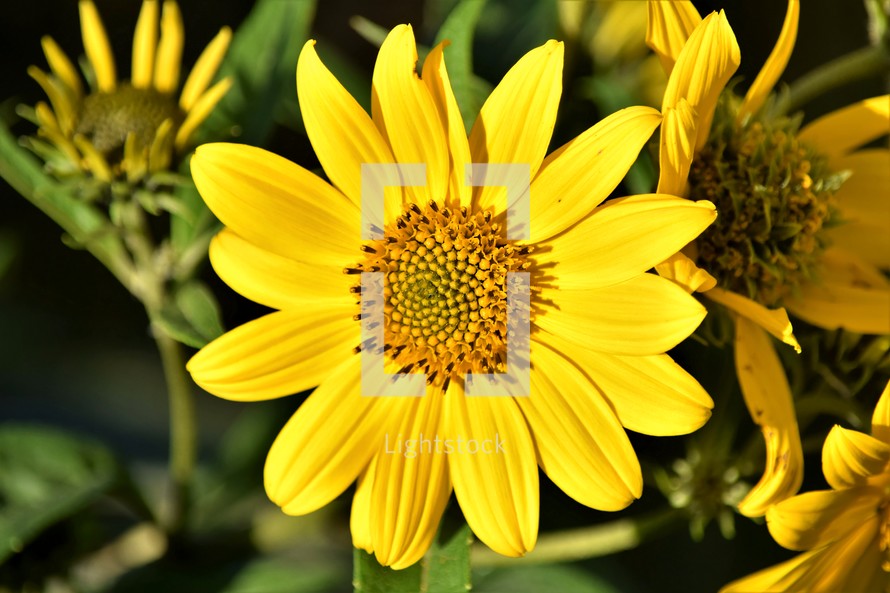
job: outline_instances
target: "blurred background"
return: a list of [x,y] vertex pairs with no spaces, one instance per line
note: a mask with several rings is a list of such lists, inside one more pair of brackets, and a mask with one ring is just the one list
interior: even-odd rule
[[[90,254],[64,245],[60,228],[0,180],[0,422],[61,428],[105,446],[129,469],[152,506],[163,490],[167,451],[167,403],[160,363],[143,309]],[[119,582],[117,590],[147,591],[163,582],[166,591],[351,591],[352,553],[348,530],[349,491],[326,509],[304,518],[286,517],[264,497],[261,467],[270,442],[304,396],[251,404],[229,402],[198,392],[201,480],[196,521],[206,523],[204,554],[188,556],[163,577],[134,576]],[[726,540],[712,523],[697,543],[683,526],[630,552],[558,567],[478,571],[476,583],[487,591],[547,590],[556,581],[567,591],[714,591],[730,580],[791,555],[773,542],[764,527],[738,516],[735,539]],[[419,42],[429,43],[454,2],[327,0],[319,1],[310,30],[320,54],[360,102],[367,106],[376,48],[350,24],[357,15],[386,29],[403,22],[413,23]],[[33,105],[44,97],[39,87],[25,72],[29,65],[45,66],[39,38],[49,34],[73,57],[83,53],[75,0],[34,0],[6,6],[0,24],[0,113],[18,136],[34,133],[31,123],[14,119],[15,104]],[[47,574],[65,574],[74,558],[98,557],[98,542],[130,533],[137,520],[111,500],[99,498],[37,538],[0,566],[0,592],[40,581]],[[493,85],[522,54],[550,38],[563,38],[556,0],[490,0],[481,18],[474,45],[474,71]],[[789,82],[822,63],[867,44],[867,14],[859,1],[809,0],[802,6],[798,42],[783,80]],[[724,7],[742,48],[741,88],[746,88],[772,49],[784,16],[785,2],[753,0],[746,2],[694,2],[702,14]],[[595,83],[596,59],[579,43],[569,44],[563,100],[551,150],[606,115],[608,103]],[[237,29],[254,5],[248,0],[217,0],[213,3],[181,1],[186,33],[183,73],[187,71],[206,44],[224,24]],[[593,524],[615,518],[576,504],[544,478],[542,482],[541,532]],[[140,0],[95,0],[114,47],[120,75],[127,77],[133,30],[141,4]],[[264,146],[312,170],[319,166],[299,125],[295,93]],[[202,275],[220,301],[225,325],[229,329],[262,314],[265,310],[233,293],[207,266]],[[642,461],[664,463],[684,455],[683,438],[649,438],[631,434]],[[807,118],[884,91],[879,80],[840,90],[809,105]],[[282,562],[256,569],[281,588],[237,588],[247,559],[258,550],[276,555]],[[711,366],[713,353],[693,343],[682,346],[677,356],[688,368]],[[661,492],[649,486],[630,514],[664,505]],[[460,513],[453,504],[446,521],[457,521]],[[9,472],[0,474],[0,482],[19,479]],[[0,524],[8,520],[0,497]],[[620,108],[623,95],[617,92],[611,98]],[[151,537],[143,548],[151,556]]]

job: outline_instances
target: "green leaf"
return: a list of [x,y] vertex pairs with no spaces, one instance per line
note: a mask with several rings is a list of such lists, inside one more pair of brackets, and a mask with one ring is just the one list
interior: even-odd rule
[[0,563],[21,550],[30,541],[50,526],[76,513],[116,484],[121,474],[110,452],[100,445],[51,428],[6,424],[0,426],[0,530]]
[[354,549],[354,563],[353,581],[355,593],[418,593],[421,589],[421,563],[417,563],[402,570],[395,570],[380,565],[374,556],[362,550]]
[[172,300],[165,305],[153,320],[170,336],[183,344],[199,349],[224,333],[220,312],[216,299],[203,283],[192,279],[176,289]]
[[444,52],[445,61],[452,87],[466,128],[469,133],[485,99],[491,91],[491,85],[473,74],[473,66],[472,49],[474,32],[486,0],[464,0],[456,5],[443,24],[436,37],[436,45],[445,39],[450,40],[451,44]]
[[312,19],[315,12],[315,0],[259,0],[235,35],[230,48],[220,68],[219,77],[230,76],[234,84],[201,127],[200,141],[223,138],[233,134],[243,143],[260,146],[271,132],[282,101],[296,101],[295,86],[296,65],[300,50],[307,40]]
[[526,566],[517,565],[498,569],[485,573],[480,572],[475,579],[474,593],[540,593],[544,591],[557,591],[561,593],[620,593],[618,589],[601,579],[574,567],[558,565],[548,565]]
[[471,589],[470,547],[473,541],[473,536],[468,526],[464,525],[454,533],[445,543],[435,542],[424,561],[426,591],[438,593],[465,593]]

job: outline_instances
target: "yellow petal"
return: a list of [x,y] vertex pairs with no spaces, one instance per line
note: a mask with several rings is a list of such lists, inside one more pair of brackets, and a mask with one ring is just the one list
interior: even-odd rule
[[147,170],[147,151],[138,149],[136,143],[136,133],[132,131],[127,134],[124,146],[123,157],[121,164],[121,168],[125,171],[129,182],[134,183],[143,177]]
[[183,111],[189,113],[199,99],[205,92],[216,73],[231,41],[232,33],[228,27],[223,27],[207,46],[199,57],[184,84],[179,103]]
[[535,335],[535,340],[547,344],[558,351],[571,354],[571,359],[593,382],[606,398],[623,426],[636,432],[657,436],[670,436],[690,433],[701,427],[710,417],[714,402],[698,382],[667,355],[633,356],[612,355],[577,347],[556,336],[541,332]]
[[864,261],[877,268],[890,269],[890,228],[885,228],[881,215],[877,214],[870,219],[858,218],[851,224],[845,224],[829,229],[828,235],[833,245],[846,251],[854,253]]
[[646,107],[629,107],[610,115],[549,155],[531,184],[531,241],[540,241],[553,236],[579,221],[604,200],[617,187],[662,119],[656,110]]
[[[393,163],[395,160],[389,147],[370,118],[348,92],[336,79],[320,60],[314,47],[315,41],[310,39],[304,46],[297,65],[297,88],[301,112],[306,130],[315,152],[328,177],[357,207],[361,207],[362,180],[361,163]],[[387,208],[387,216],[399,215],[391,212]]]
[[60,129],[66,135],[73,134],[76,121],[76,107],[74,103],[74,98],[66,92],[59,80],[51,77],[37,67],[31,66],[27,70],[28,74],[38,83],[47,95],[57,116]]
[[272,252],[299,261],[310,261],[321,265],[345,266],[356,260],[360,243],[359,213],[346,198],[312,173],[280,156],[256,147],[234,144],[217,143],[200,145],[191,161],[191,170],[196,185],[207,205],[224,224],[249,241]]
[[515,398],[533,433],[541,467],[554,483],[572,498],[589,507],[607,511],[622,510],[642,494],[642,475],[638,459],[623,428],[601,393],[565,356],[537,341],[532,345],[531,396]]
[[847,537],[833,544],[801,554],[787,561],[735,581],[721,589],[720,593],[829,593],[864,591],[883,591],[886,575],[880,568],[883,555],[877,541],[879,521],[876,515],[863,524]]
[[841,156],[860,146],[885,135],[890,127],[890,95],[883,95],[864,100],[821,117],[804,127],[800,132],[799,139],[816,146],[822,152],[830,157]]
[[786,307],[796,316],[823,329],[836,329],[841,328],[858,333],[873,334],[890,334],[890,288],[882,286],[862,286],[849,284],[845,279],[836,280],[831,276],[823,276],[824,280],[820,284],[808,283],[801,287],[799,296],[790,297],[785,300]]
[[654,267],[659,275],[676,283],[690,293],[698,291],[704,292],[712,289],[716,284],[716,279],[703,269],[696,266],[693,260],[681,252],[678,252]]
[[686,42],[702,19],[692,2],[686,1],[663,1],[649,0],[648,5],[648,22],[646,36],[646,43],[658,56],[666,74],[670,74]]
[[182,20],[178,4],[173,0],[165,0],[161,20],[161,35],[157,51],[153,84],[155,89],[162,93],[171,93],[175,91],[179,81],[182,52],[184,41],[184,33]]
[[709,14],[695,29],[681,51],[667,84],[662,107],[663,112],[678,105],[684,97],[699,116],[696,123],[697,135],[696,149],[700,149],[707,138],[718,98],[723,89],[740,64],[740,51],[734,34],[723,12]]
[[646,271],[680,249],[700,234],[717,217],[714,207],[709,201],[695,202],[686,199],[657,195],[640,195],[606,202],[580,223],[547,242],[536,257],[539,266],[547,270],[553,284],[563,290],[600,288],[620,283]]
[[[485,102],[470,133],[469,146],[474,163],[506,163],[529,164],[530,178],[534,178],[545,156],[554,128],[561,93],[564,46],[561,42],[552,40],[527,53],[510,69]],[[481,207],[504,211],[503,189],[495,187],[479,187],[474,190],[474,198]]]
[[762,107],[767,97],[772,90],[784,71],[794,47],[797,35],[800,8],[799,0],[788,0],[788,5],[780,36],[761,70],[748,90],[740,107],[737,117],[739,122],[743,122],[746,118],[755,113]]
[[449,43],[444,41],[431,50],[424,61],[422,79],[427,86],[438,111],[442,127],[446,132],[447,140],[450,153],[450,177],[449,194],[452,199],[459,198],[461,205],[469,207],[471,198],[471,188],[465,182],[465,165],[471,163],[471,158],[465,126],[448,77],[444,56],[444,49]]
[[172,160],[173,146],[173,135],[174,123],[172,118],[166,118],[158,128],[152,141],[149,152],[149,171],[156,172],[169,169]]
[[401,163],[422,163],[426,165],[427,184],[426,188],[407,190],[408,195],[416,194],[425,203],[430,199],[441,199],[447,191],[449,178],[449,158],[445,136],[437,108],[427,87],[420,79],[415,70],[418,58],[413,31],[410,25],[399,25],[388,34],[379,51],[373,75],[373,84],[389,141],[397,161]]
[[[456,496],[468,524],[479,539],[494,551],[507,556],[521,556],[533,549],[537,537],[539,508],[538,472],[534,446],[529,430],[514,398],[504,397],[466,397],[461,386],[454,381],[445,398],[444,422],[446,438],[453,439],[454,449],[448,456],[449,468]],[[469,442],[475,442],[479,452],[486,444],[490,453],[480,452],[470,454]]]
[[157,0],[143,0],[133,39],[131,81],[134,87],[143,89],[151,87],[154,73],[154,63],[157,46],[157,32],[159,13],[159,8]]
[[704,293],[710,299],[745,317],[781,341],[793,347],[797,353],[801,351],[800,345],[794,336],[792,325],[784,308],[769,309],[746,297],[720,288],[713,288]]
[[93,145],[87,138],[79,134],[74,136],[73,140],[75,145],[82,155],[87,169],[98,179],[102,181],[109,182],[113,179],[113,174],[109,165],[105,158]]
[[97,10],[92,0],[80,0],[79,4],[80,18],[84,48],[88,59],[93,68],[96,79],[98,90],[104,92],[114,91],[116,84],[116,76],[114,60],[109,41]]
[[177,131],[174,142],[177,149],[182,151],[190,140],[192,134],[205,119],[209,116],[213,109],[217,104],[225,95],[232,86],[232,78],[225,78],[217,83],[200,96],[188,112],[185,119]]
[[374,483],[374,477],[377,458],[382,454],[378,452],[360,476],[357,485],[350,513],[350,530],[352,537],[353,547],[364,550],[369,553],[373,553],[373,546],[370,526],[371,516],[371,496]]
[[45,36],[40,40],[49,65],[52,71],[65,85],[75,97],[81,97],[83,91],[80,77],[72,63],[65,53],[50,36]]
[[864,484],[868,478],[883,472],[890,458],[890,446],[876,438],[835,425],[828,434],[823,447],[822,458],[823,473],[830,486],[835,489],[842,489]]
[[642,274],[625,282],[601,289],[564,291],[551,288],[541,289],[542,313],[535,318],[535,324],[549,333],[560,336],[579,346],[616,354],[643,355],[664,353],[690,335],[701,322],[706,314],[705,308],[676,284],[652,274]]
[[307,261],[297,261],[266,250],[246,240],[227,228],[217,235],[211,242],[209,252],[211,262],[215,271],[225,283],[246,298],[274,309],[299,309],[307,303],[325,303],[337,306],[355,304],[356,296],[349,292],[350,287],[359,283],[356,277],[343,274],[343,266],[322,265]]
[[266,494],[288,514],[301,515],[309,513],[327,504],[344,491],[382,448],[385,434],[397,426],[405,407],[414,398],[382,397],[364,397],[360,395],[362,375],[360,356],[349,356],[341,365],[328,374],[327,378],[300,407],[280,432],[269,451],[264,472]]
[[888,382],[883,391],[873,413],[872,422],[872,435],[884,442],[890,444],[890,382]]
[[676,106],[666,109],[661,130],[659,157],[659,167],[660,171],[657,192],[663,194],[670,194],[681,196],[686,194],[688,174],[694,157],[696,138],[696,125],[697,115],[694,108],[688,103],[686,99],[681,97]]
[[[890,241],[890,203],[887,198],[890,194],[890,149],[864,149],[847,156],[834,158],[833,165],[836,169],[849,171],[853,174],[844,183],[835,195],[842,222],[840,226],[831,229],[832,235],[849,231],[854,235],[876,234],[884,242]],[[871,257],[886,261],[890,256],[890,248],[883,248]],[[868,251],[861,254],[869,257]]]
[[876,515],[881,501],[880,492],[873,489],[863,488],[852,488],[843,490],[825,490],[809,492],[792,497],[770,508],[766,515],[770,533],[777,543],[790,550],[806,550],[822,546],[840,539]]
[[370,506],[370,526],[373,550],[379,563],[397,570],[405,568],[420,560],[429,548],[436,534],[439,522],[451,492],[451,485],[448,473],[448,457],[439,436],[444,434],[440,427],[442,396],[441,391],[430,388],[425,397],[411,399],[399,425],[384,437],[384,449],[377,456]]
[[298,311],[285,311],[272,313],[238,327],[207,345],[190,360],[187,367],[196,383],[209,392],[222,398],[239,401],[254,401],[275,398],[303,391],[322,383],[345,358],[353,357],[352,348],[360,343],[359,325],[352,318],[354,307],[317,304],[305,306]]
[[803,477],[803,456],[791,392],[780,362],[768,335],[758,324],[743,316],[736,315],[735,357],[736,369],[741,390],[747,407],[753,421],[761,427],[766,446],[766,462],[763,477],[737,506],[743,515],[754,517],[763,515],[770,506],[793,495],[800,487]]

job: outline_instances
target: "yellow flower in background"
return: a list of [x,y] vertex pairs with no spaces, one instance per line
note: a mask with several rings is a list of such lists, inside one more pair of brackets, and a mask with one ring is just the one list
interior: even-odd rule
[[152,173],[169,169],[174,151],[183,151],[193,133],[231,86],[231,80],[225,79],[210,86],[230,41],[231,31],[225,26],[202,53],[184,84],[178,102],[174,96],[180,82],[180,64],[184,38],[183,25],[178,5],[174,0],[165,0],[161,15],[158,0],[144,0],[133,39],[131,80],[125,83],[117,78],[115,62],[105,30],[93,0],[81,0],[79,4],[83,43],[91,70],[88,74],[91,89],[86,90],[70,59],[51,37],[43,37],[42,44],[50,69],[49,74],[32,65],[28,71],[46,92],[50,105],[41,102],[36,105],[35,116],[40,136],[50,142],[39,151],[58,174],[86,171],[105,182],[124,177],[133,183]]
[[[262,149],[230,143],[199,146],[190,166],[200,194],[226,227],[211,244],[210,259],[220,278],[241,294],[278,311],[234,329],[199,352],[187,365],[195,381],[210,392],[231,400],[252,401],[284,396],[318,386],[285,426],[269,452],[265,472],[266,493],[286,514],[303,515],[328,504],[358,478],[350,525],[355,546],[374,553],[381,564],[403,569],[420,559],[431,544],[452,488],[471,528],[491,549],[508,556],[522,556],[536,545],[539,511],[538,464],[565,493],[587,506],[604,510],[621,510],[642,494],[642,470],[624,428],[653,435],[684,435],[709,419],[712,400],[696,381],[663,353],[696,329],[706,311],[684,289],[647,271],[698,235],[715,217],[712,204],[653,194],[605,202],[662,119],[655,109],[635,106],[613,114],[545,158],[561,94],[563,46],[553,40],[523,56],[487,99],[468,139],[446,71],[442,43],[427,55],[420,78],[415,71],[417,52],[411,26],[396,26],[381,46],[373,76],[373,110],[369,117],[320,61],[311,40],[303,49],[297,67],[297,91],[306,131],[330,184],[299,166]],[[531,277],[531,397],[465,397],[465,373],[504,371],[506,272],[526,270]],[[363,397],[358,272],[385,272],[384,349],[389,372],[419,370],[429,378],[424,397]],[[505,236],[503,190],[465,185],[466,163],[516,163],[528,165],[531,184],[530,241],[512,241]],[[389,189],[382,240],[361,241],[362,166],[367,163],[425,163],[426,186]],[[489,445],[489,453],[459,451],[468,441]],[[409,456],[407,446],[425,439],[431,444]]]
[[733,582],[722,589],[720,593],[779,592],[835,593],[840,592],[886,592],[890,586],[890,438],[890,382],[873,411],[871,436],[835,425],[825,440],[822,456],[823,473],[831,489],[800,494],[775,505],[766,514],[769,531],[775,540],[785,548],[805,552],[792,559]]
[[854,149],[886,134],[890,126],[890,96],[870,99],[816,121],[800,130],[793,118],[768,116],[763,107],[789,59],[797,34],[799,1],[790,0],[779,40],[743,99],[725,86],[739,65],[740,51],[723,11],[702,19],[690,2],[650,2],[647,39],[670,75],[662,106],[664,118],[661,135],[659,192],[714,201],[719,213],[717,222],[692,244],[657,268],[660,273],[724,306],[735,316],[737,377],[753,420],[761,426],[768,449],[764,476],[738,507],[743,515],[764,515],[768,506],[797,492],[802,479],[803,459],[790,388],[768,334],[800,350],[784,307],[804,320],[827,329],[843,328],[862,333],[890,334],[890,284],[874,264],[888,266],[890,215],[883,201],[890,192],[890,155],[886,149]]

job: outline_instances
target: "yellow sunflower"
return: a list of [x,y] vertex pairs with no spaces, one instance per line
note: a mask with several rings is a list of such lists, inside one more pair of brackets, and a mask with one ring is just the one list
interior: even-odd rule
[[[258,148],[231,144],[200,145],[191,163],[193,178],[208,206],[227,227],[212,242],[209,258],[220,277],[243,296],[278,310],[229,332],[200,351],[187,365],[195,381],[211,393],[231,400],[250,401],[283,396],[318,386],[283,429],[269,452],[265,472],[266,493],[289,515],[307,514],[330,502],[358,478],[351,523],[354,545],[375,554],[380,563],[401,569],[419,560],[429,547],[452,488],[473,532],[501,555],[520,556],[534,548],[539,524],[538,464],[571,498],[596,509],[619,510],[642,494],[641,468],[624,429],[656,435],[688,434],[708,420],[712,401],[705,391],[664,352],[691,334],[706,310],[680,286],[646,271],[697,236],[716,217],[712,204],[656,195],[633,196],[605,203],[661,120],[657,110],[638,106],[616,112],[546,157],[561,94],[563,44],[550,41],[519,59],[488,98],[468,138],[446,73],[442,43],[428,54],[419,78],[413,28],[396,26],[381,46],[373,75],[373,114],[366,114],[317,57],[314,40],[304,45],[297,67],[297,91],[306,131],[330,183],[285,159]],[[466,373],[505,372],[507,274],[521,270],[530,274],[530,397],[465,397]],[[385,272],[383,348],[388,370],[425,372],[427,383],[423,397],[364,397],[382,394],[363,370],[359,273]],[[530,183],[530,240],[514,242],[505,235],[505,202],[498,187],[468,187],[464,173],[469,163],[524,163]],[[381,239],[361,240],[363,169],[370,163],[425,163],[426,183],[418,188],[390,188]]]
[[722,589],[721,593],[806,591],[810,593],[863,592],[885,592],[890,590],[890,465],[890,382],[873,411],[871,436],[835,425],[825,440],[822,456],[823,474],[831,489],[799,494],[770,508],[766,516],[771,535],[784,548],[805,552],[792,559],[733,582]]
[[[131,81],[119,82],[108,38],[93,0],[80,0],[79,5],[83,42],[90,68],[87,76],[91,87],[87,93],[73,64],[56,42],[47,36],[41,40],[51,73],[32,65],[27,72],[43,87],[51,105],[41,102],[36,105],[35,114],[40,136],[49,141],[42,154],[59,175],[84,170],[105,183],[123,177],[134,183],[149,174],[168,169],[174,152],[185,149],[191,135],[231,86],[231,80],[225,79],[208,88],[228,47],[232,32],[225,26],[203,52],[183,86],[178,102],[174,95],[179,85],[181,56],[184,38],[183,24],[178,5],[174,0],[165,0],[161,15],[158,0],[145,0],[142,5],[133,40]],[[160,38],[157,32],[160,17]]]
[[702,19],[690,2],[650,2],[647,41],[661,59],[670,76],[662,107],[664,118],[660,148],[661,173],[657,192],[713,200],[719,211],[718,221],[691,245],[658,267],[658,271],[727,308],[735,318],[736,365],[741,389],[753,420],[762,427],[767,449],[766,469],[761,480],[738,507],[747,516],[763,515],[769,505],[796,493],[802,480],[803,458],[790,389],[768,333],[799,350],[786,310],[819,327],[875,334],[890,334],[890,283],[876,266],[890,267],[890,212],[883,202],[890,191],[890,153],[885,149],[855,149],[886,134],[890,128],[890,96],[870,99],[824,117],[799,130],[796,119],[768,115],[763,107],[788,62],[796,37],[800,2],[790,0],[779,40],[743,99],[725,86],[739,65],[740,51],[723,11]]

